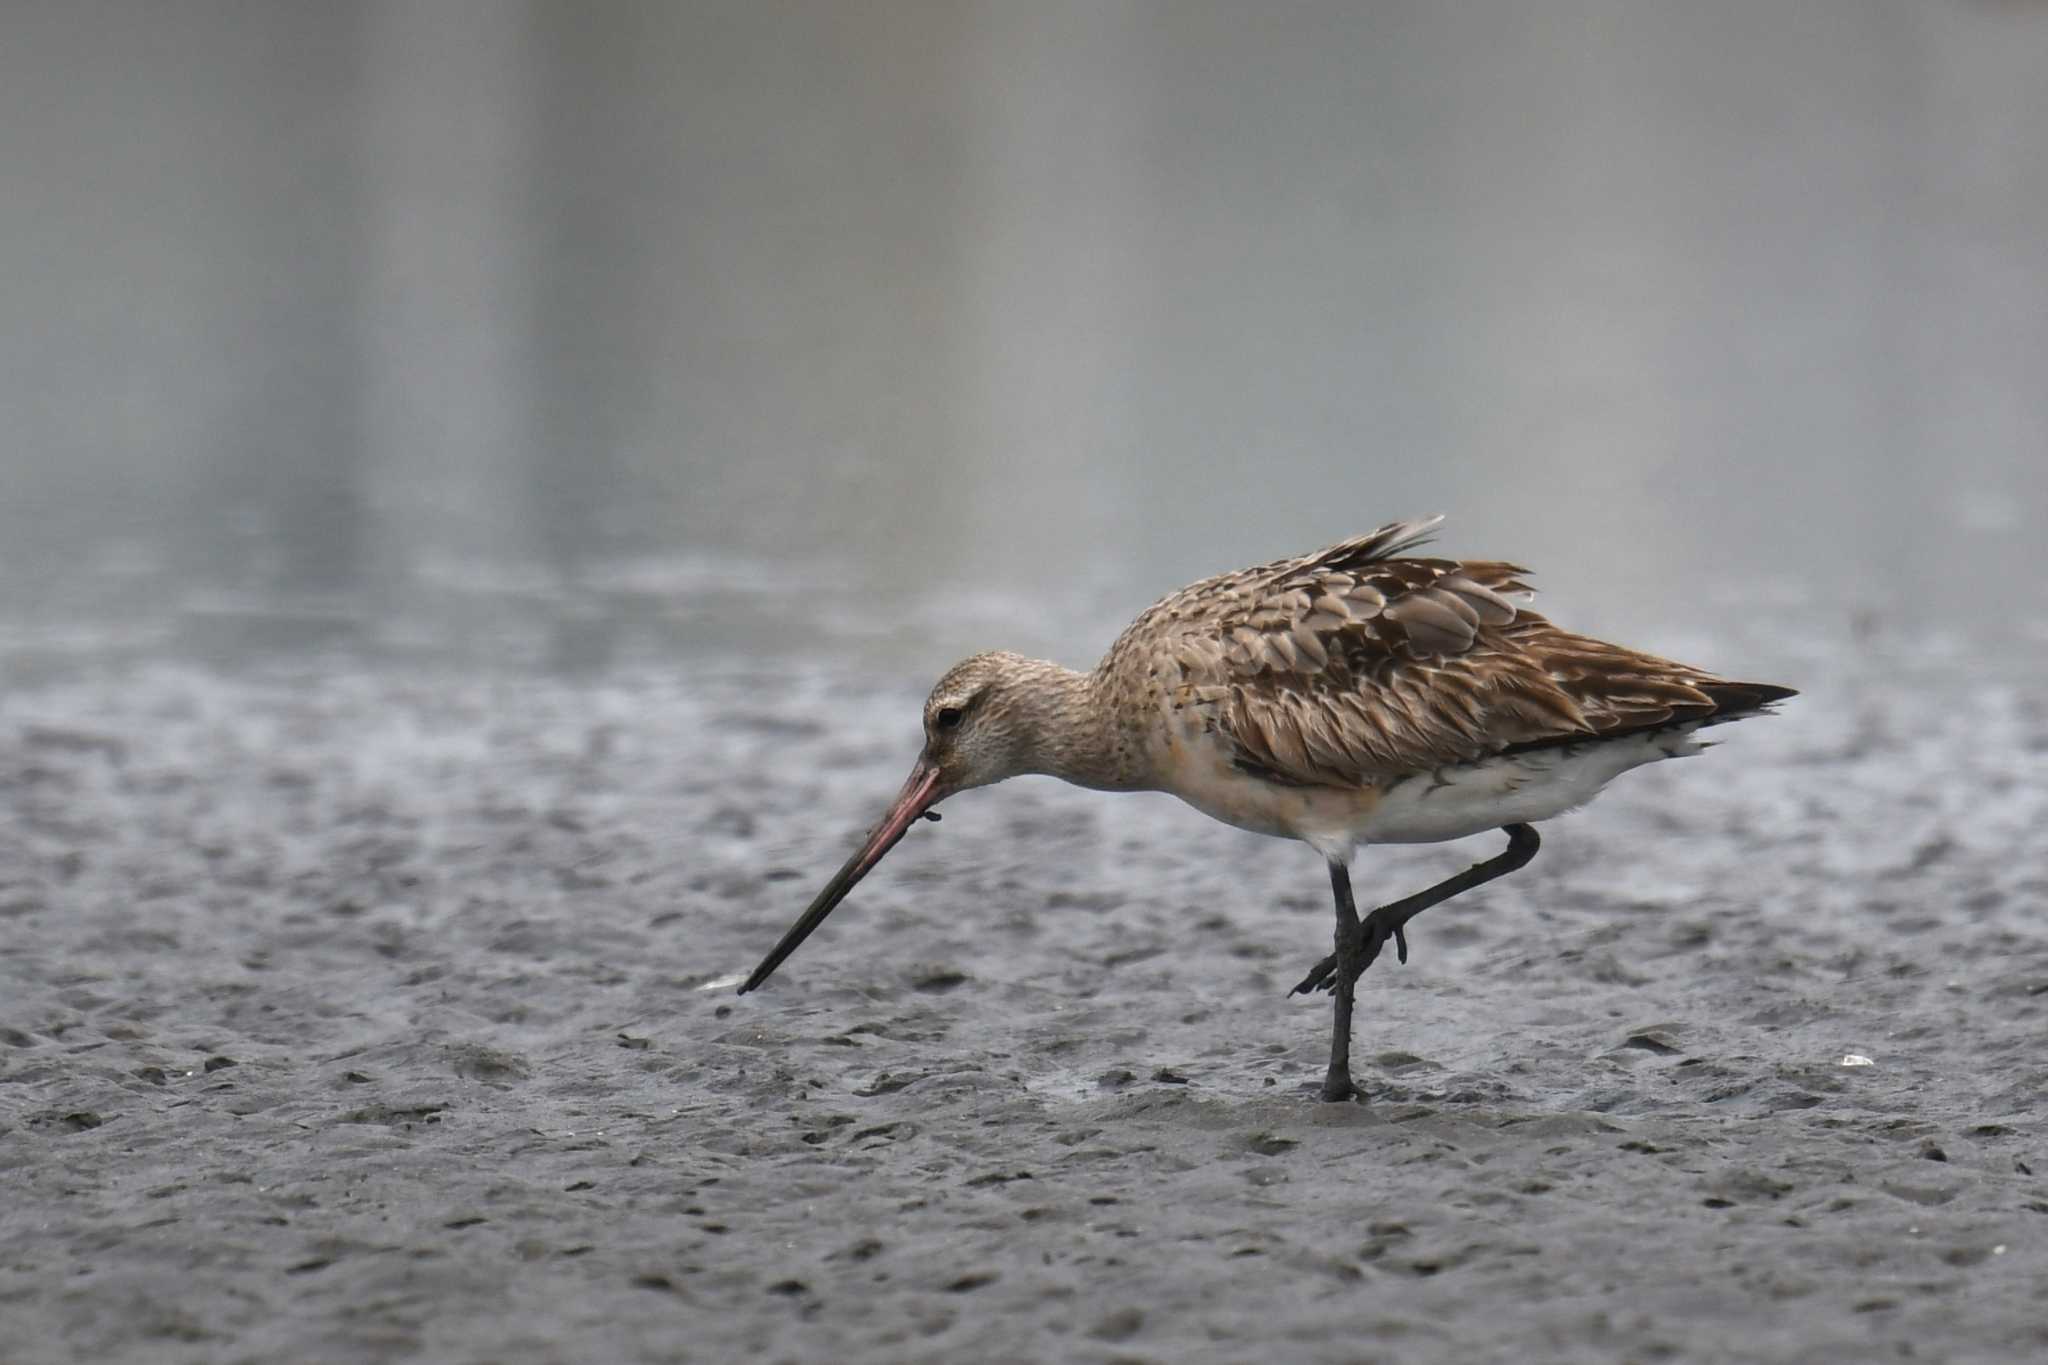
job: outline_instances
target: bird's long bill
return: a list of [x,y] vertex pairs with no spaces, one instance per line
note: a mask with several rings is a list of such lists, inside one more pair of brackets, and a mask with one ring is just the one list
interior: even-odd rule
[[911,825],[940,798],[941,776],[939,768],[922,757],[888,811],[860,848],[830,880],[806,910],[738,990],[742,995],[760,986],[824,920],[860,881],[905,834]]

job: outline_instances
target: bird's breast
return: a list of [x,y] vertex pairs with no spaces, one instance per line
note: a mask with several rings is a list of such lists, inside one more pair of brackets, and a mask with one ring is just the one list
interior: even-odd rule
[[1177,727],[1169,736],[1158,765],[1159,787],[1216,820],[1261,834],[1303,840],[1328,853],[1346,852],[1356,840],[1354,831],[1367,823],[1380,798],[1377,790],[1369,786],[1348,787],[1312,786],[1283,782],[1238,765],[1235,756],[1208,734]]

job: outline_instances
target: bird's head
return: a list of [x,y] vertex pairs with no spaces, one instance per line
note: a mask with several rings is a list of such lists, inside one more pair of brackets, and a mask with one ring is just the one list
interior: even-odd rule
[[948,796],[1026,773],[1051,772],[1067,776],[1062,757],[1075,743],[1073,722],[1087,711],[1087,679],[1060,666],[1007,652],[987,652],[968,657],[949,670],[932,689],[923,708],[924,746],[903,788],[866,839],[740,989],[742,994],[759,986],[905,834],[915,822]]
[[925,744],[918,764],[938,774],[931,805],[949,795],[1038,770],[1039,704],[1045,695],[1032,685],[1037,673],[1052,666],[1008,652],[994,651],[974,655],[953,666],[932,689],[923,708]]

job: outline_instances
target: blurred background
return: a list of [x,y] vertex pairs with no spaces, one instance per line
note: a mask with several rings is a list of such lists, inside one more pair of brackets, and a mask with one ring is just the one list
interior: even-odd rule
[[0,642],[15,663],[127,654],[238,658],[315,649],[580,670],[703,657],[838,658],[924,680],[958,652],[1002,644],[1087,665],[1137,608],[1193,577],[1308,549],[1400,516],[1449,512],[1443,549],[1529,563],[1564,622],[1763,676],[1882,640],[1990,669],[2048,658],[2036,549],[2048,477],[2048,5],[1983,0],[1475,3],[661,3],[8,0],[0,22]]

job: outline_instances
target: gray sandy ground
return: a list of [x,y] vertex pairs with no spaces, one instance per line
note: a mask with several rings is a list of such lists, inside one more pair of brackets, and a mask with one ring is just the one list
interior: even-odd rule
[[[1545,853],[1525,872],[1418,920],[1411,965],[1376,965],[1361,994],[1364,1104],[1317,1104],[1328,1004],[1284,994],[1329,941],[1323,875],[1307,850],[1218,828],[1162,797],[1103,797],[1032,781],[962,798],[912,836],[763,993],[735,1000],[728,981],[771,944],[903,776],[918,694],[857,676],[698,669],[587,683],[364,671],[228,676],[166,669],[17,687],[0,717],[0,1359],[33,1361],[1394,1360],[2026,1360],[2048,1354],[2048,797],[2048,714],[2017,687],[1952,679],[1878,686],[1814,678],[1792,715],[1731,729],[1713,755],[1630,775],[1589,811],[1548,826]],[[1494,850],[1496,839],[1362,856],[1360,892],[1405,893]]]

